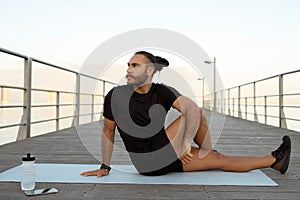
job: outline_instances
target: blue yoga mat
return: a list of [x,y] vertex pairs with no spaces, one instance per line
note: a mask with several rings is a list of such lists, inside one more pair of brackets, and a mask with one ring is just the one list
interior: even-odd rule
[[[133,165],[112,165],[112,170],[109,175],[101,178],[93,177],[84,177],[80,176],[81,172],[98,169],[100,165],[80,164],[36,164],[36,182],[72,183],[84,183],[127,184],[169,184],[192,185],[230,185],[253,186],[277,186],[277,183],[275,182],[261,171],[259,170],[254,170],[246,173],[224,172],[217,170],[197,172],[192,172],[170,173],[166,175],[153,177],[139,175]],[[20,182],[21,167],[18,166],[0,173],[0,181],[13,182]]]

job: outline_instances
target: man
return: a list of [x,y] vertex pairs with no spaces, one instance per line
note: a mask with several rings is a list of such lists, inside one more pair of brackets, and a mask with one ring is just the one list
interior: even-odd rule
[[[254,169],[271,167],[283,173],[287,171],[289,163],[291,148],[291,141],[288,135],[283,137],[283,141],[279,148],[268,155],[261,157],[235,156],[226,156],[218,152],[212,150],[208,126],[205,115],[192,100],[182,95],[173,88],[160,84],[152,83],[152,77],[156,72],[169,65],[167,60],[145,51],[141,51],[134,54],[128,63],[127,76],[127,85],[113,88],[106,96],[104,104],[104,125],[102,135],[102,152],[103,162],[100,168],[93,171],[83,172],[81,176],[96,176],[100,177],[108,175],[110,170],[110,163],[113,149],[115,130],[116,126],[132,161],[137,170],[140,174],[152,176],[161,175],[171,172],[185,172],[218,169],[225,171],[242,172],[246,172]],[[164,125],[166,114],[172,106],[182,114],[176,119],[165,129]],[[199,146],[197,147],[191,147],[192,140]]]

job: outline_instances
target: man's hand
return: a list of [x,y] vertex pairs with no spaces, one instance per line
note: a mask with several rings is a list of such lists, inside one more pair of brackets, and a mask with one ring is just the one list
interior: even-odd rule
[[180,155],[180,160],[181,160],[183,164],[187,164],[192,160],[193,154],[191,152],[191,146],[188,142],[187,144],[183,145],[183,152],[181,156]]
[[96,170],[84,172],[79,175],[83,176],[97,176],[98,178],[109,175],[109,171],[106,169],[98,169]]

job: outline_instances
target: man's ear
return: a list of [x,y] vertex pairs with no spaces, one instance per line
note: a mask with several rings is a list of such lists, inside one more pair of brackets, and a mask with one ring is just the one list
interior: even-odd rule
[[147,72],[148,76],[153,76],[155,71],[155,67],[152,65],[148,67]]

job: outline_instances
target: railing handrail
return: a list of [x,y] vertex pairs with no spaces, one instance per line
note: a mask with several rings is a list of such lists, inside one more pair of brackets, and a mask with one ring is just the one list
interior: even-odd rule
[[32,61],[45,65],[58,69],[72,73],[76,74],[80,74],[82,76],[93,79],[99,81],[103,81],[110,84],[117,85],[116,83],[106,80],[97,78],[90,75],[81,73],[74,70],[71,70],[67,68],[63,67],[50,63],[44,61],[31,57],[12,51],[0,47],[0,52],[6,53],[11,55],[19,57],[25,59],[31,58],[32,60]]
[[0,85],[0,88],[4,88],[13,89],[26,90],[26,88],[22,87],[14,86],[4,85]]
[[220,92],[221,91],[234,89],[240,87],[245,86],[256,83],[264,81],[275,78],[277,78],[277,77],[282,75],[282,76],[291,74],[300,72],[300,68],[299,70],[295,70],[279,74],[267,77],[267,78],[260,79],[255,81],[249,82],[236,86],[231,87],[224,89],[216,91],[216,93]]
[[[284,92],[284,84],[285,84],[283,80],[286,75],[300,73],[300,69],[299,69],[272,76],[247,83],[232,87],[220,90],[215,93],[218,104],[215,109],[211,107],[213,105],[207,104],[208,100],[202,104],[209,107],[206,108],[234,116],[248,120],[248,114],[253,115],[253,121],[260,122],[257,116],[264,116],[264,123],[267,125],[268,117],[277,118],[279,119],[279,127],[283,128],[287,128],[287,120],[298,122],[300,122],[300,118],[298,116],[292,117],[286,117],[284,109],[295,108],[300,108],[299,103],[294,105],[294,100],[289,101],[289,103],[285,103],[284,97],[295,97],[300,96],[300,94],[298,90],[288,92]],[[260,95],[257,95],[257,89],[260,85],[256,83],[271,80],[269,79],[274,79],[277,81],[278,87],[276,94],[266,91],[260,92]],[[268,114],[268,108],[277,108],[278,116]],[[247,95],[246,95],[240,91],[245,87],[249,87],[247,91]],[[212,96],[212,92],[211,94],[205,95],[211,101]],[[256,108],[262,109],[263,114],[257,112]],[[253,113],[248,112],[248,107],[253,109]],[[271,104],[268,103],[268,100],[274,102]]]
[[[104,100],[107,84],[114,85],[118,85],[116,83],[95,77],[72,70],[65,67],[60,66],[50,63],[15,52],[0,47],[0,52],[14,56],[24,59],[24,78],[25,76],[23,83],[24,87],[15,86],[7,85],[0,85],[1,93],[3,97],[3,89],[12,89],[21,90],[24,92],[22,105],[0,105],[0,109],[23,108],[23,117],[20,123],[8,124],[9,125],[0,126],[0,129],[14,127],[19,125],[19,131],[18,135],[23,135],[25,131],[25,137],[30,137],[30,125],[33,124],[46,122],[51,121],[56,121],[56,129],[59,130],[59,119],[73,118],[73,122],[71,126],[75,126],[79,124],[79,117],[84,116],[91,116],[92,123],[94,119],[94,115],[102,113],[94,111],[94,106],[103,105],[103,103],[99,103],[95,102],[94,97],[100,97]],[[37,88],[31,88],[32,68],[32,63],[35,62],[53,68],[61,70],[70,73],[74,74],[76,77],[76,87],[75,91],[67,91],[51,89]],[[103,87],[102,94],[89,93],[85,93],[80,91],[80,77],[85,77],[91,79],[102,82]],[[39,120],[40,121],[31,121],[31,116],[30,112],[31,108],[38,108],[41,107],[56,107],[56,116],[55,118]],[[31,102],[31,95],[32,91],[39,92],[56,93],[56,104],[55,102],[48,104],[39,104],[33,105]],[[62,106],[76,106],[74,114],[70,116],[65,116],[61,117],[59,109]],[[75,103],[62,103],[59,98],[61,94],[69,94],[76,95],[75,99]],[[79,106],[92,106],[92,112],[87,114],[79,114]],[[92,103],[81,103],[79,98],[81,95],[92,96]],[[25,126],[27,128],[21,128]]]
[[[45,89],[37,88],[33,88],[30,90],[35,91],[53,93],[60,92],[58,93],[69,94],[76,94],[76,92],[66,91],[61,90]],[[1,88],[16,89],[23,90],[23,91],[27,89],[26,88],[14,86],[4,85],[0,85],[0,89]],[[82,95],[89,95],[100,96],[104,96],[101,94],[85,93],[79,93]],[[104,82],[108,83],[113,84],[113,83],[105,81]],[[101,81],[100,78],[99,81]]]
[[17,53],[13,51],[8,50],[0,47],[0,52],[2,52],[15,56],[26,59],[28,58],[28,56],[21,54]]

